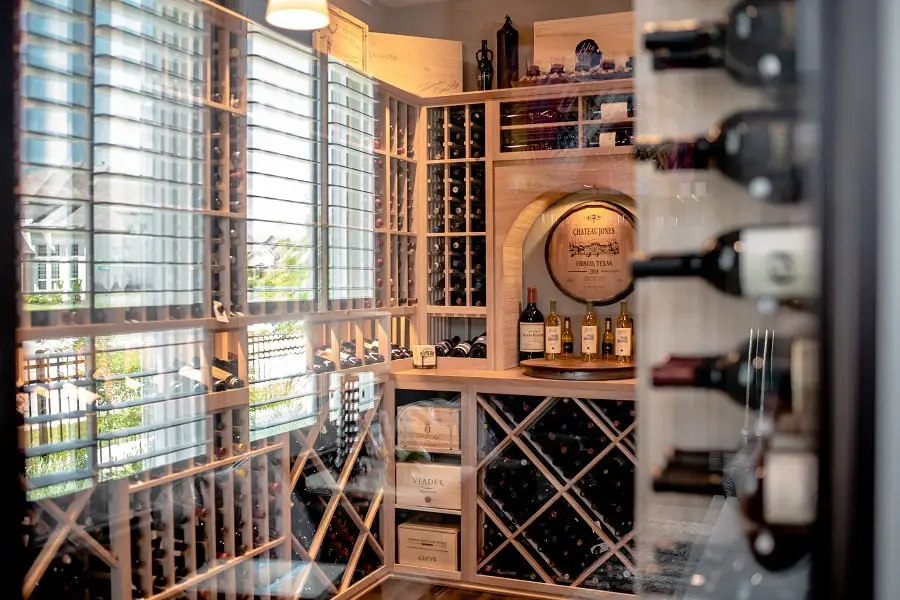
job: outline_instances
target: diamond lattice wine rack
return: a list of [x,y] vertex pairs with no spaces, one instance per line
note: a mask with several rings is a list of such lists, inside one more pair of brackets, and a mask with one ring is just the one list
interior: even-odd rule
[[633,594],[635,532],[634,523],[635,415],[632,402],[567,398],[481,394],[477,396],[479,429],[478,480],[478,574],[496,577]]

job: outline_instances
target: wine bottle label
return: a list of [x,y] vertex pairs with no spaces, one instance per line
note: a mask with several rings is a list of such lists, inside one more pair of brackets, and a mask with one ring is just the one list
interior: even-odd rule
[[229,378],[232,374],[218,367],[211,365],[210,370],[211,374],[214,379],[223,381]]
[[816,455],[810,452],[768,452],[765,456],[765,479],[763,483],[763,498],[764,520],[770,525],[807,525],[815,521],[818,463]]
[[758,228],[748,228],[741,233],[740,276],[741,294],[746,297],[771,297],[779,299],[804,298],[816,297],[818,291],[818,271],[817,264],[818,232],[812,227],[786,227],[772,229]]
[[592,354],[596,354],[597,352],[598,326],[582,326],[582,347],[583,353]]
[[520,351],[527,352],[543,352],[545,347],[544,338],[544,327],[543,323],[534,323],[520,322],[520,341],[519,345]]
[[561,326],[547,326],[545,333],[546,337],[545,348],[546,353],[552,353],[557,354],[561,353]]
[[616,328],[615,333],[615,355],[629,357],[632,353],[632,328]]

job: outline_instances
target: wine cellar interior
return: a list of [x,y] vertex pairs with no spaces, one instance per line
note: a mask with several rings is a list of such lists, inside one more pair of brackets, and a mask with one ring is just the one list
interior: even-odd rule
[[[795,171],[749,157],[795,119],[768,107],[773,62],[736,66],[712,52],[687,56],[698,42],[658,23],[696,17],[719,24],[787,9],[788,0],[768,0],[742,9],[691,0],[672,7],[648,0],[620,3],[623,11],[536,9],[527,60],[512,24],[473,10],[472,31],[497,32],[496,66],[466,40],[454,87],[443,81],[448,40],[415,37],[385,24],[409,2],[332,2],[330,26],[308,35],[266,24],[266,0],[21,0],[22,51],[19,62],[19,303],[16,366],[26,496],[24,597],[36,600],[350,600],[394,579],[536,598],[806,599],[810,526],[805,494],[767,521],[770,497],[740,496],[745,475],[779,452],[808,459],[815,404],[815,328],[797,306],[816,297],[804,287],[816,247]],[[752,273],[754,241],[764,238],[796,260],[799,276]],[[735,256],[683,255],[714,238]],[[809,476],[809,459],[777,473]],[[726,131],[720,139],[699,137],[719,122]],[[792,223],[785,234],[750,228]],[[784,72],[794,68],[784,50],[776,55]],[[378,14],[384,33],[360,20]]]

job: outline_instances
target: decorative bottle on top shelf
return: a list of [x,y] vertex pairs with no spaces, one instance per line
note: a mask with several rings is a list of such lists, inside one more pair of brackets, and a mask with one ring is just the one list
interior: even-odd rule
[[481,49],[476,52],[476,56],[478,68],[478,91],[484,91],[491,90],[493,86],[494,70],[492,62],[494,57],[493,51],[489,49],[487,40],[482,40]]
[[547,317],[545,325],[545,358],[551,360],[559,358],[562,352],[562,331],[560,318],[556,311],[557,307],[557,300],[550,300],[550,313]]
[[582,360],[589,361],[598,359],[598,331],[597,318],[593,310],[593,301],[587,301],[586,306],[586,313],[582,320]]
[[561,335],[563,351],[563,356],[567,358],[574,358],[574,338],[571,326],[571,321],[569,317],[565,317]]
[[653,53],[653,65],[656,70],[694,68],[723,68],[738,82],[752,86],[793,84],[796,80],[796,31],[797,27],[796,0],[743,0],[731,9],[725,22],[715,23],[682,22],[669,25],[663,23],[652,25],[645,30],[644,46]]
[[512,26],[511,18],[507,15],[503,27],[497,32],[498,78],[498,89],[510,88],[515,83],[519,81],[518,64],[518,50],[519,32]]
[[809,128],[798,127],[795,112],[790,110],[766,110],[742,111],[727,118],[707,136],[684,142],[666,140],[658,143],[643,143],[635,146],[634,157],[639,160],[653,160],[659,170],[717,169],[727,177],[743,185],[754,198],[774,203],[789,203],[798,201],[802,195],[801,182],[804,157],[816,142]]
[[520,314],[519,325],[519,360],[521,361],[538,358],[543,358],[545,346],[544,339],[544,317],[536,305],[536,288],[530,286],[527,291],[527,304]]
[[607,317],[605,320],[605,326],[602,340],[601,351],[601,358],[604,360],[613,360],[615,356],[615,334],[613,330],[611,318]]
[[818,246],[818,232],[813,226],[758,226],[730,231],[710,242],[705,252],[681,255],[657,256],[636,260],[631,264],[635,279],[651,277],[701,277],[717,288],[728,294],[752,298],[772,298],[784,301],[813,299],[818,296],[818,271],[816,261]]
[[633,361],[633,320],[628,311],[627,302],[623,301],[621,305],[620,313],[617,319],[615,333],[615,356],[617,361],[621,363],[629,363]]

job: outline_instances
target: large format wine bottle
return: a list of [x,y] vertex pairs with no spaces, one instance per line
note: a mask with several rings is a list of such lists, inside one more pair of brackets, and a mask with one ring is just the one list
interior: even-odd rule
[[681,386],[714,389],[722,391],[743,406],[749,396],[755,405],[763,394],[774,400],[774,412],[792,412],[794,391],[807,389],[816,377],[815,361],[811,359],[816,353],[814,340],[801,339],[777,341],[772,337],[754,343],[752,339],[727,354],[720,356],[671,357],[664,363],[653,368],[652,378],[655,386]]
[[544,336],[544,319],[543,315],[536,305],[536,288],[530,286],[527,291],[527,304],[520,314],[519,325],[519,357],[520,361],[537,358],[543,358],[545,349]]
[[794,83],[796,79],[796,0],[744,0],[731,9],[725,22],[715,23],[682,22],[669,25],[664,23],[652,25],[645,30],[644,46],[654,53],[654,68],[658,70],[685,68],[724,68],[736,80],[747,85],[781,85]]
[[695,276],[703,278],[719,289],[731,295],[753,298],[772,298],[785,301],[814,299],[818,294],[818,271],[816,261],[818,245],[818,231],[810,226],[759,226],[730,231],[711,241],[707,250],[701,253],[652,257],[635,260],[632,264],[634,278]]
[[557,300],[551,300],[550,304],[551,310],[546,320],[545,337],[545,357],[548,359],[558,359],[562,351],[562,330],[559,316],[556,311],[557,307]]
[[[681,142],[669,140],[651,143],[640,143],[635,146],[634,155],[637,160],[653,160],[659,170],[673,170],[692,169],[698,170],[717,169],[729,178],[745,186],[753,197],[773,203],[788,203],[798,201],[801,195],[801,174],[806,151],[812,141],[800,134],[809,130],[796,126],[796,113],[788,110],[756,110],[737,113],[723,121],[708,136]],[[648,138],[640,138],[638,142],[649,142]]]

